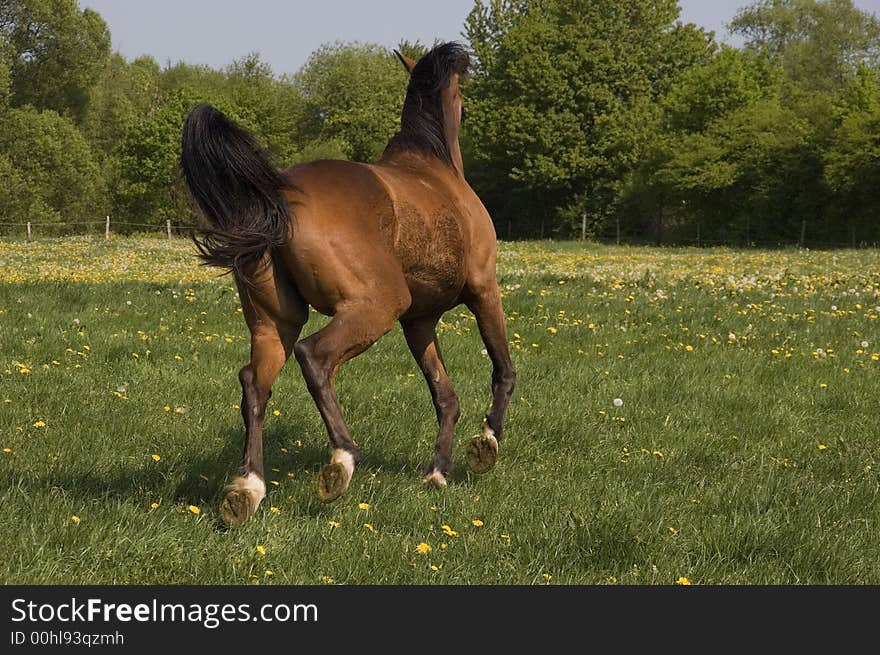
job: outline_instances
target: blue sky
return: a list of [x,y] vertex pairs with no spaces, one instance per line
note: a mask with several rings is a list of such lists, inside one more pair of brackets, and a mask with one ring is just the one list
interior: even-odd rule
[[[306,2],[298,0],[152,0],[143,3],[127,0],[80,0],[80,6],[93,8],[103,15],[111,30],[114,48],[129,58],[150,53],[161,65],[183,61],[220,68],[255,50],[278,74],[295,72],[320,45],[337,41],[374,42],[391,48],[403,38],[428,44],[438,40],[459,40],[466,15],[474,5],[474,0],[369,0],[323,0]],[[748,0],[681,0],[682,20],[695,23],[714,31],[719,39],[734,42],[727,36],[725,26],[739,7],[749,4]],[[855,0],[860,8],[880,14],[880,0]]]

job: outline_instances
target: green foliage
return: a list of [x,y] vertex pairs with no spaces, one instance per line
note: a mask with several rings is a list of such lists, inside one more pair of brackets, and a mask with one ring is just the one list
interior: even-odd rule
[[19,106],[30,104],[38,108],[51,109],[79,120],[87,105],[91,86],[98,79],[110,53],[110,32],[99,14],[89,9],[79,10],[76,0],[4,0],[0,5],[0,40],[4,41],[12,48],[12,105]]
[[851,241],[868,240],[877,232],[880,209],[880,82],[877,71],[862,67],[843,97],[840,122],[831,140],[831,146],[824,152],[825,175],[828,184],[834,192],[840,213],[838,217],[848,225]]
[[116,153],[119,161],[119,174],[114,190],[114,205],[118,216],[125,222],[150,224],[160,226],[168,219],[179,221],[181,215],[186,216],[186,206],[178,185],[178,176],[180,153],[181,127],[188,112],[198,102],[181,91],[164,100],[154,111],[137,116],[128,129]]
[[[554,216],[560,208],[565,216],[586,212],[601,219],[617,202],[621,177],[641,158],[659,118],[654,104],[684,63],[698,60],[709,53],[707,36],[692,26],[676,24],[679,8],[673,0],[658,2],[493,2],[486,6],[478,2],[468,18],[466,34],[479,61],[467,90],[470,160],[485,170],[474,181],[489,202],[497,220],[521,220],[521,208]],[[519,187],[515,205],[511,204],[510,186]]]
[[306,107],[302,131],[320,140],[341,143],[347,158],[359,161],[372,161],[379,157],[391,136],[399,129],[399,117],[407,85],[406,74],[393,54],[378,45],[353,43],[349,44],[337,43],[320,48],[314,53],[293,80],[305,99]]
[[763,50],[779,60],[787,79],[810,92],[830,91],[842,87],[851,77],[856,67],[862,64],[876,68],[880,62],[880,21],[876,16],[858,9],[851,0],[760,0],[739,11],[729,26],[731,31],[746,38],[750,48]]
[[51,110],[39,111],[31,107],[7,110],[0,125],[0,160],[2,164],[4,184],[0,190],[0,204],[4,209],[3,220],[63,223],[101,220],[108,207],[104,179],[86,140],[71,121]]
[[707,62],[687,68],[676,79],[662,101],[668,127],[673,131],[701,132],[714,120],[759,100],[776,94],[779,82],[775,67],[762,55],[724,46]]
[[850,242],[880,239],[877,223],[866,219],[880,210],[871,188],[871,160],[871,98],[876,97],[877,53],[880,41],[876,18],[854,8],[848,0],[766,0],[741,10],[732,27],[750,40],[745,50],[722,47],[709,62],[684,70],[662,100],[665,130],[657,137],[651,153],[628,178],[624,206],[629,212],[625,219],[633,233],[651,233],[656,240],[718,240],[737,243],[766,242]]
[[[467,178],[490,210],[501,237],[580,235],[584,223],[588,236],[630,238],[662,242],[877,243],[880,239],[877,149],[880,60],[880,20],[847,0],[759,0],[739,10],[730,28],[747,41],[743,49],[717,44],[707,31],[680,22],[676,0],[476,0],[463,28],[473,57],[471,75],[463,80],[465,109],[461,144]],[[166,219],[179,224],[196,220],[179,188],[180,131],[185,114],[198,102],[211,102],[253,132],[279,167],[323,158],[374,161],[397,130],[407,77],[392,53],[373,44],[337,43],[320,47],[296,75],[278,77],[258,53],[249,53],[222,70],[182,63],[164,67],[148,56],[130,60],[109,52],[110,35],[100,16],[70,0],[8,0],[0,3],[0,115],[5,136],[0,149],[0,218],[66,223],[111,212],[118,221],[161,226]],[[396,48],[415,60],[429,47],[402,39]],[[61,140],[57,153],[49,146],[36,124]],[[89,179],[75,202],[51,188],[79,189]],[[70,160],[85,164],[69,165],[58,153],[71,144]],[[25,122],[20,138],[10,136]]]

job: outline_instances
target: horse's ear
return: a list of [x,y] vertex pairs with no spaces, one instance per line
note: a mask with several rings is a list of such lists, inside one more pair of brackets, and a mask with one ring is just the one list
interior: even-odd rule
[[397,50],[393,50],[395,54],[402,64],[407,71],[407,72],[411,74],[417,62],[403,54]]

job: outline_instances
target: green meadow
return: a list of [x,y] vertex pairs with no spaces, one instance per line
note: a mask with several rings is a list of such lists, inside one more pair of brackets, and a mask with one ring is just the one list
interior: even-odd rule
[[[461,401],[453,479],[443,491],[421,485],[420,476],[432,453],[436,424],[428,390],[398,328],[340,370],[335,386],[363,458],[345,495],[330,505],[315,498],[315,474],[330,455],[324,428],[294,360],[280,375],[267,414],[265,448],[268,494],[252,522],[228,531],[218,517],[223,486],[239,467],[243,440],[237,370],[247,362],[249,343],[232,280],[198,265],[189,241],[142,237],[0,242],[0,581],[4,584],[880,584],[880,360],[880,250],[825,251],[632,248],[543,241],[499,244],[499,271],[517,380],[496,468],[480,477],[468,473],[463,452],[489,404],[491,367],[471,314],[463,306],[445,314],[439,334],[449,372]],[[313,312],[304,335],[327,321]]]

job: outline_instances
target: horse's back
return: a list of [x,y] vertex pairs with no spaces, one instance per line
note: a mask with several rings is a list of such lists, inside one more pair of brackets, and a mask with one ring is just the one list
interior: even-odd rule
[[373,165],[333,160],[323,160],[290,168],[284,173],[296,189],[289,192],[293,216],[290,242],[285,256],[302,293],[310,303],[324,313],[332,313],[332,307],[348,293],[341,285],[372,281],[379,286],[392,283],[390,278],[402,275],[411,296],[411,304],[405,315],[412,316],[444,310],[456,305],[467,277],[468,261],[474,236],[472,209],[468,207],[468,195],[455,187],[457,178],[450,172],[401,166]]

